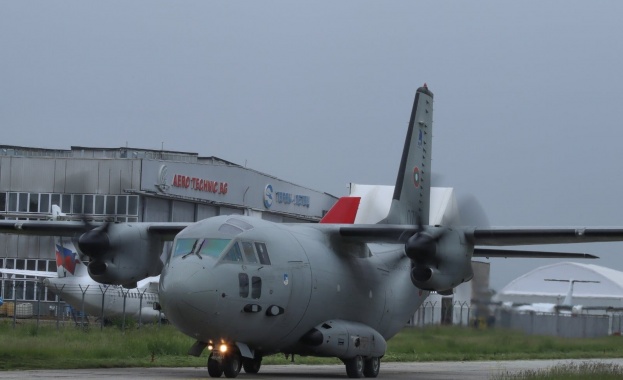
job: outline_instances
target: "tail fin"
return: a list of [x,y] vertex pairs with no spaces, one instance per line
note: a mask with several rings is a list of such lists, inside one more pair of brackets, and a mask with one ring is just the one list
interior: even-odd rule
[[432,137],[433,95],[425,85],[417,89],[410,119],[402,157],[389,213],[383,223],[392,224],[420,224],[427,225],[429,221]]
[[55,237],[55,251],[58,277],[82,276],[87,274],[86,266],[82,263],[71,239],[60,237]]
[[340,197],[336,203],[318,223],[344,224],[353,224],[355,220],[361,199],[361,197]]

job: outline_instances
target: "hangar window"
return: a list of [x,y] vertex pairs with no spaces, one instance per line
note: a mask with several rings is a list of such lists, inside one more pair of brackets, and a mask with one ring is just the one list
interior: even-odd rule
[[17,193],[9,193],[8,207],[8,211],[17,211]]
[[117,199],[117,210],[116,214],[121,215],[126,215],[127,213],[127,196],[118,196]]
[[49,213],[50,211],[50,194],[42,194],[40,195],[39,212],[45,213]]
[[5,192],[0,192],[0,212],[2,212],[6,211],[6,205],[7,197]]
[[82,214],[83,212],[83,195],[73,195],[72,212],[72,213],[77,214]]
[[71,213],[71,195],[69,194],[61,194],[61,205],[60,205],[62,213]]
[[138,215],[138,196],[129,196],[128,203],[128,215]]
[[61,202],[60,199],[60,194],[51,194],[51,203],[52,205],[56,205],[60,207]]
[[115,196],[106,196],[106,214],[113,215],[115,214],[116,206],[116,201]]
[[93,214],[93,206],[94,196],[92,195],[85,195],[84,198],[84,205],[83,210],[84,214]]
[[18,204],[18,211],[21,212],[28,212],[28,193],[19,193]]
[[31,193],[29,196],[28,211],[34,213],[39,212],[39,194],[35,193]]
[[96,195],[95,198],[95,214],[104,214],[105,196],[103,195]]

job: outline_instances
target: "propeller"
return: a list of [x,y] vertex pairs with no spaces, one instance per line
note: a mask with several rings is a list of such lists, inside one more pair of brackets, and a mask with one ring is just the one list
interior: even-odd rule
[[[420,215],[417,219],[417,228],[415,233],[409,237],[405,244],[405,254],[412,260],[411,279],[416,286],[431,288],[435,290],[449,292],[455,286],[458,279],[463,280],[471,278],[471,267],[469,261],[471,256],[461,242],[461,230],[452,227],[469,226],[488,226],[489,222],[482,206],[474,196],[469,195],[462,197],[445,211],[443,226],[424,226]],[[460,269],[466,265],[470,267],[468,271]],[[453,272],[458,274],[454,279]]]
[[[99,226],[89,229],[78,238],[78,244],[79,248],[83,253],[92,258],[97,258],[103,256],[109,249],[111,247],[109,238],[107,233],[111,222],[106,222]],[[85,225],[89,226],[88,222],[85,221]]]

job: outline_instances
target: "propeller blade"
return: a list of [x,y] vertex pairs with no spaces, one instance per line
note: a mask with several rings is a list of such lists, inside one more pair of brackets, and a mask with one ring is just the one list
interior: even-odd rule
[[470,194],[471,195],[461,195],[457,201],[460,221],[460,225],[480,227],[486,227],[490,226],[488,218],[484,209],[481,204],[475,196]]

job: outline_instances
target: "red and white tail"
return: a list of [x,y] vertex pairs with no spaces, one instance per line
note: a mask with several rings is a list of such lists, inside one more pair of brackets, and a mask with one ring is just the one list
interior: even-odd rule
[[319,223],[332,224],[353,224],[355,220],[361,199],[361,197],[341,197],[322,219]]

